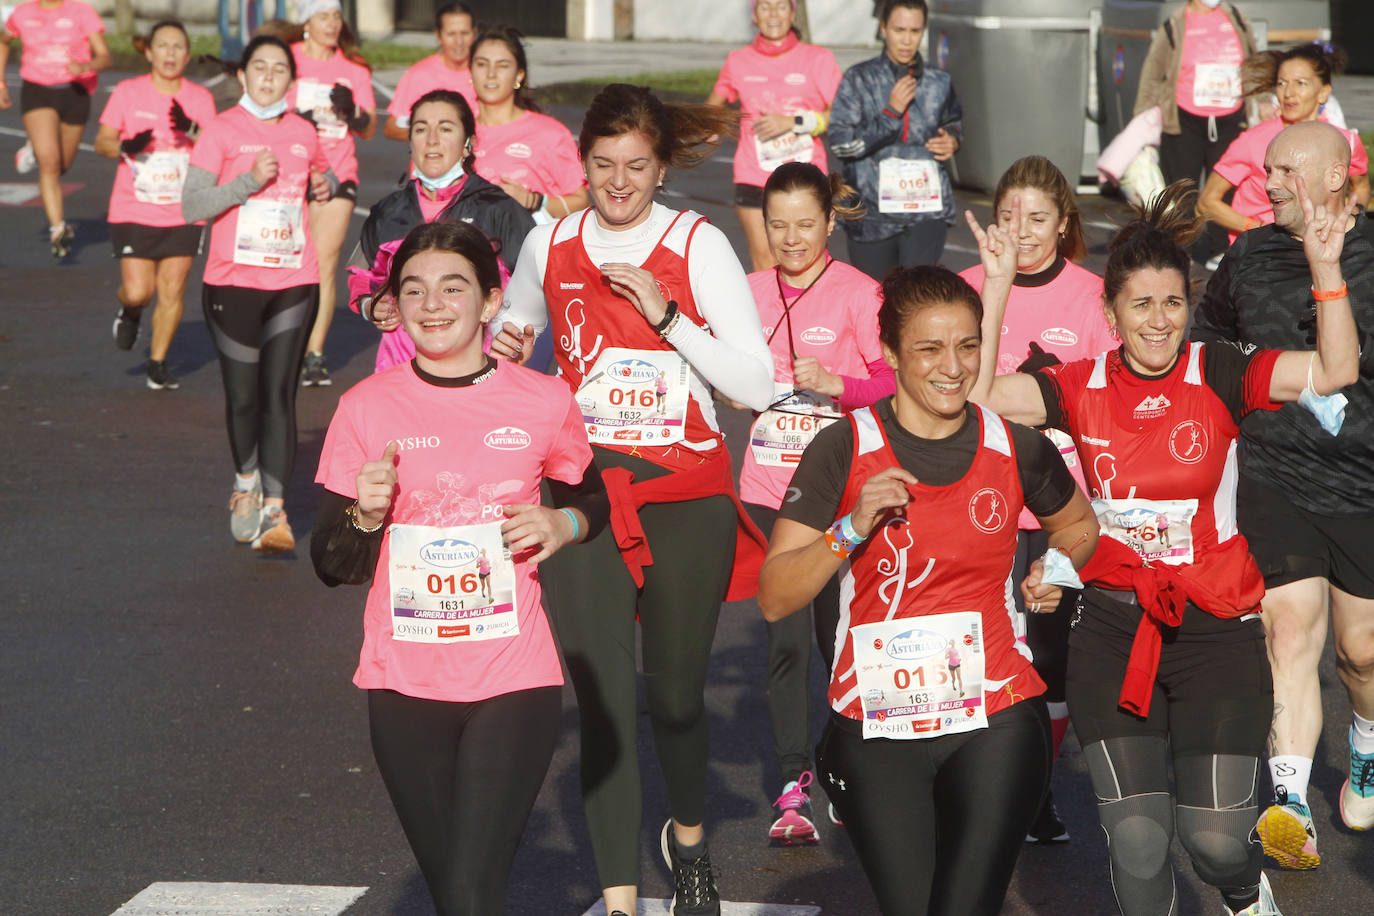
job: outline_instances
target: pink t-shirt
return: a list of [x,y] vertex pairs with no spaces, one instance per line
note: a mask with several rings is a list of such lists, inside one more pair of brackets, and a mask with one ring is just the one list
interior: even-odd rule
[[286,95],[288,106],[296,110],[309,111],[314,118],[320,138],[320,143],[339,181],[357,181],[358,169],[354,140],[346,125],[334,112],[329,97],[334,85],[342,84],[352,91],[356,105],[364,111],[375,111],[376,105],[371,84],[371,71],[347,58],[337,47],[333,56],[325,62],[306,55],[303,41],[291,45],[298,76]]
[[312,124],[290,111],[277,122],[260,121],[240,105],[235,105],[205,125],[191,155],[190,165],[216,174],[221,185],[252,169],[258,150],[269,147],[278,160],[278,176],[250,197],[243,205],[229,208],[213,220],[204,283],[222,285],[263,290],[278,290],[319,282],[318,263],[305,212],[305,198],[311,167],[323,174],[329,167]]
[[[376,460],[392,440],[402,445],[397,458],[398,491],[388,523],[438,527],[470,526],[501,520],[505,503],[538,504],[542,477],[578,484],[592,456],[572,394],[563,381],[500,360],[493,376],[466,388],[440,387],[421,380],[409,363],[365,379],[343,395],[326,435],[316,481],[336,494],[356,499],[356,477],[364,462]],[[535,568],[523,562],[514,563],[518,635],[440,644],[394,639],[390,568],[391,531],[387,530],[366,602],[360,663],[353,680],[360,689],[390,689],[413,697],[458,702],[472,702],[515,691],[563,683],[559,659],[540,600],[541,592]],[[478,572],[474,565],[454,570],[457,574]]]
[[808,161],[827,172],[825,146],[819,137],[789,134],[761,146],[755,139],[752,127],[755,117],[765,112],[793,115],[805,111],[823,111],[830,106],[843,75],[831,51],[822,47],[801,43],[786,53],[773,57],[763,55],[751,45],[729,53],[712,92],[729,102],[740,101],[742,115],[734,163],[734,183],[762,187],[776,167],[786,161]]
[[1242,98],[1240,69],[1244,54],[1243,47],[1226,13],[1218,8],[1204,14],[1187,11],[1186,16],[1186,30],[1182,48],[1180,71],[1176,89],[1176,100],[1179,107],[1192,114],[1203,117],[1228,115],[1240,109]]
[[151,74],[122,81],[115,86],[100,118],[100,124],[118,130],[121,142],[150,128],[154,131],[151,144],[135,157],[120,156],[107,215],[110,223],[130,223],[154,227],[172,227],[186,224],[181,212],[181,191],[193,144],[184,134],[172,130],[170,120],[171,103],[176,100],[191,120],[205,127],[217,116],[212,93],[188,79],[183,78],[175,95],[164,95],[154,87]]
[[[816,357],[830,374],[868,378],[868,363],[882,358],[877,321],[881,287],[872,278],[842,261],[832,260],[824,274],[800,297],[789,291],[791,340],[775,268],[752,273],[747,277],[773,359],[775,387],[791,388],[793,380],[791,348],[800,356]],[[752,443],[746,450],[740,478],[740,494],[743,501],[779,509],[796,468],[759,463]]]
[[535,192],[555,196],[571,194],[587,186],[576,142],[568,129],[554,118],[535,112],[526,112],[513,121],[500,125],[476,125],[475,172],[495,185],[503,178],[516,182]]
[[[1213,170],[1236,189],[1230,206],[1247,218],[1255,218],[1266,224],[1273,223],[1273,213],[1265,189],[1266,176],[1263,165],[1268,146],[1285,126],[1281,118],[1273,118],[1260,123],[1241,134],[1232,142]],[[1338,128],[1347,137],[1351,146],[1350,175],[1362,175],[1368,173],[1369,157],[1357,131]],[[1233,243],[1239,233],[1230,233],[1230,239]]]
[[[1001,332],[997,374],[1011,374],[1029,355],[1032,341],[1064,363],[1091,358],[1116,347],[1104,314],[1102,279],[1090,271],[1068,260],[1058,276],[1041,286],[1012,286]],[[1057,446],[1080,488],[1084,487],[1083,471],[1072,439],[1057,430],[1045,430],[1046,434]],[[960,276],[981,293],[985,272],[980,264],[961,271]],[[1041,527],[1034,515],[1024,507],[1019,520],[1021,530],[1035,530]]]
[[92,59],[89,36],[105,32],[104,24],[92,6],[78,0],[68,0],[58,7],[46,10],[37,0],[31,0],[16,7],[5,24],[5,31],[21,40],[23,48],[20,75],[22,80],[49,86],[77,82],[91,92],[96,88],[97,76],[93,71],[75,79],[68,69],[68,63],[89,63]]
[[419,98],[431,91],[438,89],[446,89],[459,92],[467,101],[475,118],[478,111],[478,101],[468,67],[457,71],[448,66],[441,54],[434,54],[419,61],[406,70],[399,82],[387,110],[403,127],[408,125],[412,107]]

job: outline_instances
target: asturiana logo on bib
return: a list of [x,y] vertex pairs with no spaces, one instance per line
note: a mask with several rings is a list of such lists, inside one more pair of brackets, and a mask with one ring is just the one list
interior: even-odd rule
[[830,329],[818,326],[805,329],[801,334],[800,338],[803,342],[814,345],[827,345],[833,343],[836,339],[836,334]]
[[641,384],[655,380],[660,373],[659,368],[653,364],[639,359],[626,359],[612,364],[607,370],[607,376],[618,383]]
[[527,448],[532,442],[531,436],[523,430],[512,426],[507,426],[489,432],[484,438],[484,443],[489,447],[504,450],[517,450]]
[[915,660],[931,656],[943,652],[947,644],[947,640],[937,632],[920,629],[911,629],[889,639],[885,647],[886,654],[897,660]]
[[469,542],[457,539],[447,538],[430,542],[422,546],[419,551],[420,558],[429,565],[447,568],[457,568],[474,563],[479,555],[478,547]]
[[1075,345],[1078,341],[1078,337],[1076,333],[1069,329],[1061,327],[1047,328],[1041,333],[1041,337],[1046,343],[1065,346],[1070,346]]

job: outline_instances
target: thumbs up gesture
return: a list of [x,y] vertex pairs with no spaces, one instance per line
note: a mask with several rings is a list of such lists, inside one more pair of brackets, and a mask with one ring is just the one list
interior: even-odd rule
[[391,508],[398,479],[395,461],[399,445],[393,440],[387,445],[379,460],[364,463],[356,479],[357,501],[357,520],[362,527],[372,528],[382,523]]

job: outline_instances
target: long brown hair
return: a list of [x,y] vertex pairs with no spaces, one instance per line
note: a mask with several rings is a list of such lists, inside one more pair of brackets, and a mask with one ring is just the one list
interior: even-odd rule
[[724,108],[699,104],[671,105],[663,103],[648,87],[617,83],[606,86],[592,101],[585,115],[579,138],[579,153],[584,160],[597,139],[638,132],[646,138],[660,163],[682,169],[691,168],[705,160],[718,145],[722,135],[737,135],[739,114]]
[[994,219],[1001,208],[1005,195],[1014,189],[1027,188],[1038,190],[1055,203],[1061,217],[1067,220],[1065,230],[1057,242],[1057,253],[1068,260],[1078,262],[1087,252],[1081,226],[1081,218],[1072,188],[1062,172],[1045,156],[1033,155],[1016,160],[1001,177],[994,192]]
[[1104,297],[1109,307],[1132,274],[1142,269],[1173,270],[1182,275],[1185,291],[1189,289],[1191,257],[1185,248],[1202,232],[1205,222],[1196,212],[1196,189],[1193,181],[1185,179],[1172,183],[1148,205],[1133,206],[1134,218],[1119,230],[1108,245],[1109,255],[1104,278]]

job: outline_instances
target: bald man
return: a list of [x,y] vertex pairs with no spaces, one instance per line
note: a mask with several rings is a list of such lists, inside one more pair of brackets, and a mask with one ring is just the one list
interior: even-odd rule
[[[1294,402],[1274,412],[1254,411],[1241,425],[1237,520],[1266,579],[1263,614],[1276,697],[1268,754],[1276,801],[1261,817],[1257,827],[1267,853],[1287,868],[1309,869],[1320,864],[1309,804],[1308,781],[1323,722],[1318,667],[1326,636],[1329,610],[1341,679],[1354,707],[1354,722],[1349,732],[1350,774],[1340,793],[1340,816],[1354,830],[1374,828],[1374,339],[1367,333],[1374,328],[1374,224],[1362,211],[1350,219],[1341,260],[1352,307],[1363,336],[1360,380],[1341,392],[1350,400],[1338,435],[1326,431],[1311,410]],[[1295,190],[1300,175],[1315,206],[1340,207],[1348,199],[1350,146],[1339,130],[1320,122],[1304,122],[1287,127],[1271,142],[1265,158],[1266,188],[1276,223],[1246,232],[1231,246],[1211,280],[1195,317],[1194,339],[1228,341],[1244,347],[1307,349],[1315,345],[1315,303],[1301,239],[1306,224]]]

